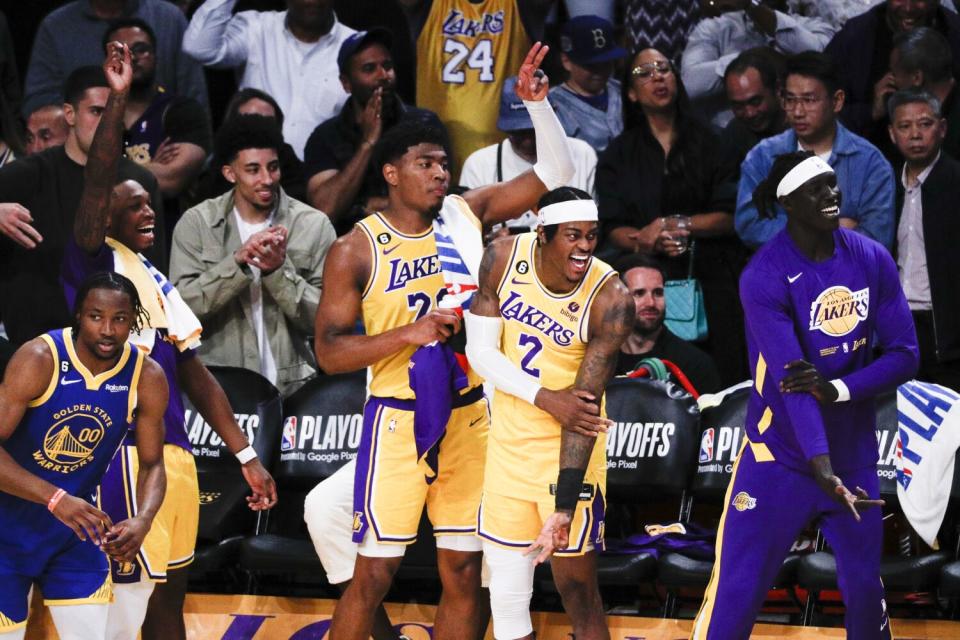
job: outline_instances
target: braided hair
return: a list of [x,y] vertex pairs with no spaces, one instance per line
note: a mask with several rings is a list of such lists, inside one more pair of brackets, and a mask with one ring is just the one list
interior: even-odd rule
[[138,333],[149,321],[149,315],[142,305],[139,294],[133,282],[126,277],[113,271],[101,271],[88,276],[81,284],[76,295],[73,312],[74,319],[73,328],[75,333],[79,332],[79,316],[84,302],[90,292],[99,289],[118,291],[125,293],[130,299],[133,309],[133,317],[131,325],[131,330]]
[[776,207],[778,200],[776,193],[778,185],[791,170],[803,161],[814,155],[808,151],[797,151],[776,156],[773,164],[765,180],[761,181],[754,190],[752,196],[753,202],[760,216],[764,218],[775,218],[777,214]]

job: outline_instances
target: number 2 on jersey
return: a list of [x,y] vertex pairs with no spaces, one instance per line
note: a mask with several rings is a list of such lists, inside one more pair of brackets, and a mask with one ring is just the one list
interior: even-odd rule
[[543,348],[542,342],[535,336],[527,334],[521,334],[519,337],[519,348],[529,347],[526,353],[521,360],[521,369],[530,375],[539,378],[540,374],[540,369],[532,366],[534,360]]
[[444,54],[453,54],[443,66],[441,78],[443,82],[457,84],[464,84],[466,80],[466,75],[463,69],[464,60],[468,68],[480,71],[478,79],[482,82],[494,82],[494,57],[492,53],[492,42],[486,38],[478,41],[472,50],[459,40],[447,39],[444,45]]

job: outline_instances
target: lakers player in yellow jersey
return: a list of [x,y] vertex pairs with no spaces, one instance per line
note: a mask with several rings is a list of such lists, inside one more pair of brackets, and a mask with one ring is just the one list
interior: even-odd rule
[[[364,430],[357,459],[354,486],[353,536],[359,547],[353,577],[334,613],[330,640],[369,639],[373,615],[390,586],[407,544],[414,542],[422,509],[425,504],[437,537],[439,573],[443,588],[433,636],[441,640],[478,638],[485,615],[480,603],[480,544],[475,534],[489,418],[478,377],[473,373],[461,394],[453,398],[453,409],[440,445],[436,473],[419,459],[414,434],[414,418],[432,398],[416,395],[410,383],[411,358],[420,346],[446,341],[461,328],[455,311],[438,307],[448,281],[441,265],[453,245],[466,264],[473,254],[478,271],[482,249],[480,228],[515,217],[534,205],[542,194],[570,179],[574,168],[559,123],[545,99],[547,84],[537,70],[547,50],[538,44],[532,47],[520,69],[517,92],[527,105],[537,131],[538,164],[510,181],[465,193],[463,197],[446,196],[450,177],[442,132],[417,122],[399,123],[380,139],[375,157],[387,186],[389,207],[366,218],[332,246],[325,264],[324,285],[317,313],[315,332],[317,362],[328,374],[371,367],[370,396],[364,410]],[[450,222],[451,237],[440,242],[434,223],[437,218]],[[354,333],[358,317],[364,324],[366,335]],[[458,237],[451,230],[458,227],[464,232]]]
[[485,557],[490,570],[490,591],[495,637],[499,640],[534,638],[529,612],[534,566],[555,554],[551,568],[577,640],[609,639],[596,579],[594,548],[602,545],[606,466],[603,391],[614,371],[620,346],[630,333],[634,311],[632,300],[613,269],[593,256],[599,233],[597,207],[587,193],[566,186],[546,194],[539,202],[539,224],[535,232],[497,240],[486,249],[481,267],[480,289],[465,317],[467,325],[467,355],[473,367],[496,387],[483,493],[478,519]]
[[410,16],[411,29],[416,39],[416,104],[435,112],[448,128],[454,159],[453,178],[459,178],[459,167],[472,152],[503,140],[503,135],[496,126],[500,96],[504,82],[521,63],[531,41],[540,37],[535,31],[543,22],[554,0],[399,0]]

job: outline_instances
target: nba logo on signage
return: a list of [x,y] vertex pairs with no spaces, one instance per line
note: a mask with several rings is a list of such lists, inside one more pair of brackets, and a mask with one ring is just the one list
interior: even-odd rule
[[281,451],[289,451],[295,449],[296,445],[296,440],[297,420],[296,416],[289,416],[284,424],[281,443]]
[[708,428],[703,433],[701,441],[699,457],[699,463],[706,463],[713,460],[714,452],[714,428]]

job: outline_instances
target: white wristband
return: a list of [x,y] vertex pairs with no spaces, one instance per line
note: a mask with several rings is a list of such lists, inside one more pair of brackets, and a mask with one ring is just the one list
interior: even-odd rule
[[831,384],[834,386],[838,393],[838,396],[835,402],[845,402],[850,400],[850,394],[849,390],[847,386],[842,380],[838,378],[831,381]]
[[235,455],[237,459],[241,465],[245,464],[258,457],[258,456],[252,445],[249,445],[237,452]]

